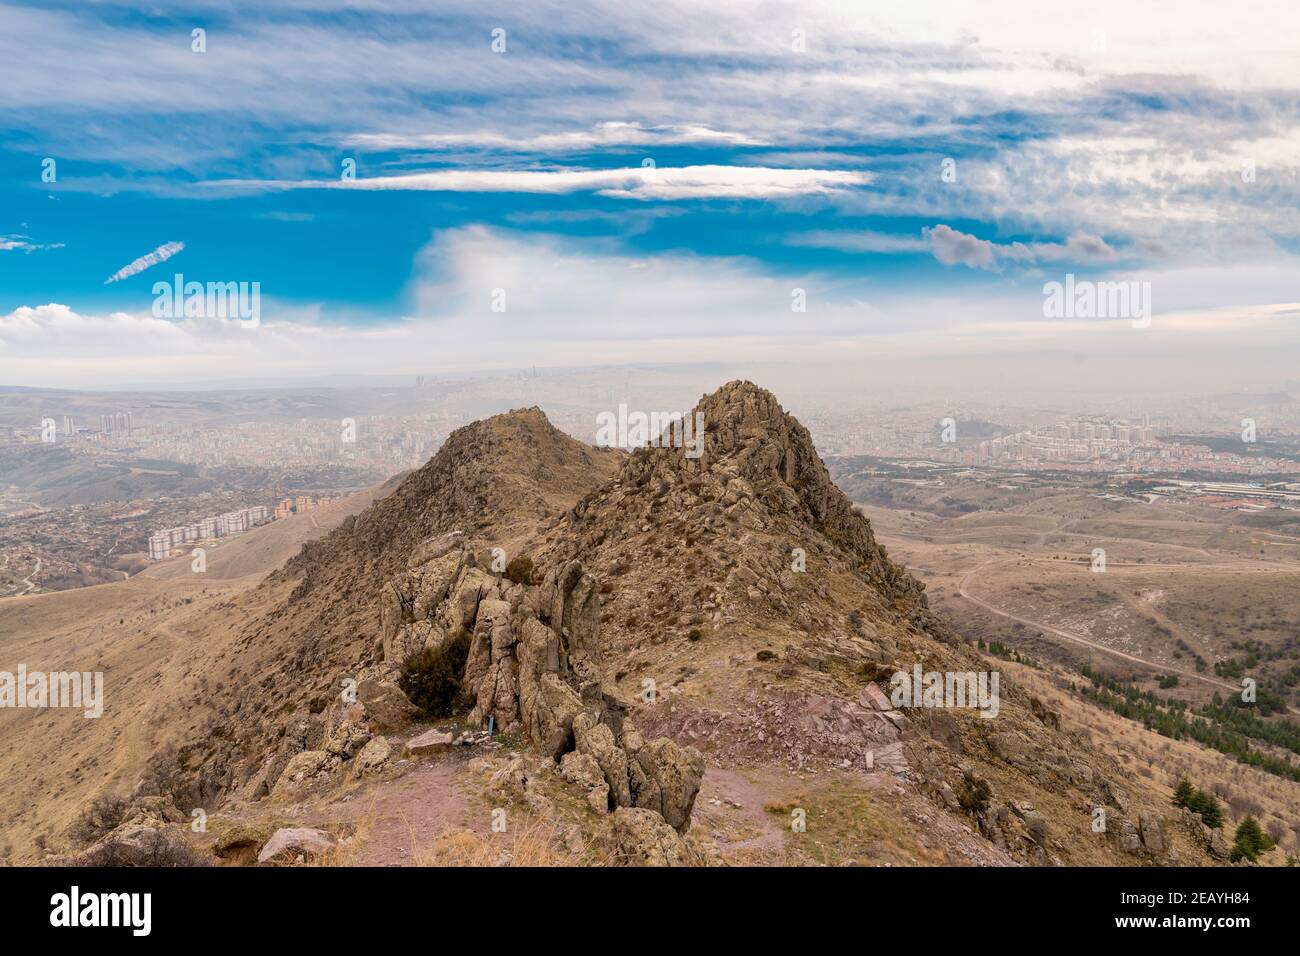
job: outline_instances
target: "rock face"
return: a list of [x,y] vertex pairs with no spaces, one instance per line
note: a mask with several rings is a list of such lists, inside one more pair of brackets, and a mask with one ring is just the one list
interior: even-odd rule
[[[521,732],[534,748],[555,762],[577,753],[565,766],[583,788],[593,809],[632,807],[650,810],[678,832],[686,832],[705,767],[701,753],[664,739],[648,741],[623,725],[624,706],[603,684],[600,648],[600,603],[598,582],[578,560],[569,559],[543,570],[538,585],[511,584],[485,574],[460,537],[448,536],[417,548],[403,577],[384,586],[380,625],[385,653],[406,653],[421,640],[436,641],[462,627],[472,633],[462,686],[465,697],[473,703],[468,719],[471,725],[492,725],[498,732]],[[452,744],[451,735],[433,730],[405,746],[410,755]]]

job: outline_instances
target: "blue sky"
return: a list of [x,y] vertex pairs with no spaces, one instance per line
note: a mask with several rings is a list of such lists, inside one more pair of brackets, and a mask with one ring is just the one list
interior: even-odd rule
[[[1222,351],[1226,345],[1295,345],[1300,147],[1296,13],[1285,3],[1185,4],[1173,18],[1112,2],[1037,4],[918,3],[886,12],[858,3],[481,3],[333,2],[230,2],[137,9],[113,2],[0,4],[0,309],[0,382],[57,385],[217,378],[228,366],[271,379],[332,371],[422,371],[638,360],[851,358],[857,349],[902,356],[1056,349]],[[1151,281],[1158,323],[1140,342],[1123,322],[1048,322],[1042,315],[1043,284],[1064,277]],[[179,320],[151,315],[153,284],[181,272],[187,280],[260,283],[262,312],[256,329],[211,316]],[[167,243],[184,244],[172,258],[107,284],[106,278]],[[492,290],[505,289],[506,312],[491,312]],[[793,289],[805,290],[807,312],[791,312]],[[44,160],[54,160],[56,181],[41,181]]]

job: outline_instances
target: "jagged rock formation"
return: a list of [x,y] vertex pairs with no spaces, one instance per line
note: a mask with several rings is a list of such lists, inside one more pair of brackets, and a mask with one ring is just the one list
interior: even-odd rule
[[[426,465],[402,478],[388,494],[323,538],[310,544],[258,588],[250,614],[231,604],[225,608],[241,635],[219,678],[226,692],[197,694],[184,709],[191,714],[208,714],[188,741],[155,754],[137,792],[167,794],[181,806],[214,807],[236,793],[245,798],[270,795],[289,760],[299,752],[320,749],[345,680],[356,681],[355,694],[371,733],[393,733],[418,714],[397,686],[395,661],[403,648],[383,647],[383,620],[393,620],[393,593],[383,585],[405,586],[410,563],[427,564],[417,550],[421,542],[457,531],[478,542],[512,549],[614,471],[624,456],[612,449],[594,449],[556,430],[537,408],[494,416],[456,430]],[[441,601],[435,577],[415,582],[422,611]],[[462,575],[456,601],[476,603],[469,581]],[[399,637],[405,646],[415,647],[419,640],[408,631]],[[414,622],[415,604],[401,618]]]
[[595,580],[575,560],[545,571],[540,585],[499,581],[480,570],[476,556],[463,546],[462,535],[453,534],[422,542],[413,553],[409,570],[395,583],[386,584],[381,626],[387,661],[389,652],[408,654],[425,646],[436,648],[464,629],[473,631],[463,684],[473,705],[468,720],[472,726],[488,723],[502,732],[520,730],[539,752],[555,762],[575,753],[588,759],[581,769],[570,759],[569,770],[604,796],[606,812],[625,806],[651,810],[680,833],[689,827],[691,811],[703,777],[704,761],[698,751],[662,738],[648,742],[622,721],[626,707],[602,682],[599,599]]

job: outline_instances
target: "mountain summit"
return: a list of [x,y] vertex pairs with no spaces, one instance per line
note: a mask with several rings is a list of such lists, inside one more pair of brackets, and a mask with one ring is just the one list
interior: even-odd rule
[[[209,717],[181,747],[158,753],[132,799],[182,808],[199,804],[250,821],[292,804],[299,813],[321,813],[343,786],[402,804],[394,788],[417,766],[443,767],[445,787],[467,788],[537,819],[567,819],[566,846],[598,847],[604,858],[626,863],[707,863],[723,859],[818,859],[828,843],[790,844],[761,808],[786,805],[821,820],[876,820],[865,854],[903,862],[1048,863],[1167,859],[1170,843],[1119,780],[1119,768],[1060,727],[1062,717],[966,644],[930,609],[923,586],[885,553],[867,520],[832,482],[808,432],[770,393],[749,382],[732,382],[701,399],[690,418],[703,423],[702,445],[673,445],[672,436],[631,452],[591,448],[557,431],[535,407],[496,416],[457,430],[428,464],[403,478],[385,497],[304,550],[264,582],[249,609],[227,608],[241,637],[209,666],[234,696],[216,705],[196,695],[189,710]],[[756,814],[733,829],[715,808],[733,805]],[[1097,807],[1110,814],[1111,836],[1100,842],[1091,827]],[[918,686],[905,700],[896,695],[900,675]],[[956,686],[971,688],[971,699],[943,695]],[[474,755],[459,772],[451,754]]]

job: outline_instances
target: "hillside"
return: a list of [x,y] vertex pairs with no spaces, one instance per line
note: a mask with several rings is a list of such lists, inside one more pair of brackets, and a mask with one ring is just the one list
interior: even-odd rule
[[[700,400],[706,438],[700,458],[671,443],[626,453],[589,448],[555,430],[537,408],[512,412],[466,426],[387,495],[296,555],[258,587],[216,605],[226,635],[196,668],[202,673],[170,707],[179,746],[160,748],[131,794],[134,817],[163,832],[197,806],[219,824],[199,848],[225,853],[235,831],[266,835],[288,815],[350,850],[325,854],[325,862],[533,862],[1065,864],[1203,863],[1210,859],[1199,825],[1170,812],[1165,795],[1131,777],[1014,674],[961,641],[930,608],[923,586],[883,550],[866,520],[832,482],[806,431],[767,391],[735,381]],[[465,646],[457,714],[427,723],[401,690],[403,660],[422,650],[448,655]],[[985,710],[890,703],[891,678],[917,669],[1001,680]],[[495,813],[507,805],[521,822],[498,832]],[[503,576],[504,559],[527,559]]]

